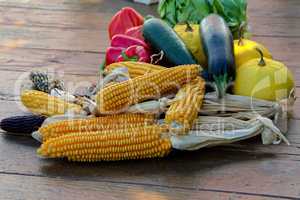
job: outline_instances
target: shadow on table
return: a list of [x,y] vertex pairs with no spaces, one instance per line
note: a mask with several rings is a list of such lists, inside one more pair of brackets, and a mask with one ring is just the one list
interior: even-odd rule
[[206,148],[196,151],[191,152],[181,151],[173,151],[168,157],[159,159],[136,160],[128,161],[109,162],[85,163],[68,162],[67,160],[53,159],[45,159],[39,158],[36,154],[36,150],[40,144],[29,137],[4,136],[0,143],[3,147],[4,152],[2,153],[3,159],[12,164],[16,164],[16,160],[23,159],[24,166],[20,168],[17,166],[10,170],[17,170],[23,173],[32,173],[36,176],[51,177],[55,178],[60,177],[69,180],[124,183],[135,184],[171,185],[175,186],[182,185],[182,186],[194,184],[205,184],[212,177],[217,179],[226,177],[241,176],[245,173],[249,172],[254,173],[257,166],[264,166],[264,164],[276,159],[276,154],[262,152],[257,149],[259,141],[257,138],[245,141],[245,142],[223,147]]
[[266,153],[253,153],[237,151],[234,151],[232,146],[228,152],[225,147],[215,148],[208,148],[192,152],[177,151],[173,151],[168,157],[159,159],[140,160],[112,162],[90,163],[80,163],[68,162],[64,160],[58,160],[41,166],[41,173],[50,176],[62,176],[66,178],[91,181],[117,182],[130,183],[134,182],[141,183],[156,183],[172,185],[173,184],[183,182],[183,183],[197,181],[204,177],[215,176],[219,176],[217,175],[223,176],[224,172],[233,173],[233,169],[238,170],[240,165],[243,169],[247,168],[247,163],[270,159],[276,157],[274,154]]
[[14,146],[12,145],[18,146],[38,148],[40,145],[40,143],[32,138],[31,135],[18,134],[12,133],[5,133],[3,134],[3,138],[9,145]]

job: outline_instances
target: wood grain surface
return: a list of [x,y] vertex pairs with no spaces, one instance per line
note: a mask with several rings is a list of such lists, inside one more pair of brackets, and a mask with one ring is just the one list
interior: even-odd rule
[[[65,160],[50,160],[39,158],[35,152],[40,144],[29,137],[11,136],[0,130],[0,199],[134,199],[166,200],[173,199],[240,199],[244,200],[265,199],[300,199],[300,104],[296,101],[293,118],[289,123],[289,132],[287,136],[292,145],[263,146],[259,137],[236,144],[190,152],[174,152],[166,159],[87,164],[72,163]],[[24,78],[32,69],[46,69],[51,73],[59,74],[66,82],[67,87],[73,92],[77,88],[97,81],[99,66],[104,57],[104,53],[108,44],[107,25],[114,13],[124,6],[133,6],[142,13],[156,15],[155,6],[144,6],[124,0],[0,0],[0,120],[8,116],[21,114],[27,111],[19,103],[20,86],[25,83]],[[269,48],[275,59],[282,61],[292,70],[298,87],[300,87],[299,53],[300,47],[300,0],[249,0],[249,20],[253,38]]]

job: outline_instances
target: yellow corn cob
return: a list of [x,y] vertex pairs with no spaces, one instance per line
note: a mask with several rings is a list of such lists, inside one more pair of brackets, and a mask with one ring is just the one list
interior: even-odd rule
[[163,137],[163,134],[167,132],[167,129],[159,126],[152,126],[137,128],[132,128],[117,130],[100,131],[83,133],[74,133],[51,139],[42,144],[42,145],[38,150],[38,154],[45,157],[56,158],[67,158],[73,161],[89,162],[102,161],[111,161],[133,159],[140,159],[166,156],[171,151],[171,143],[169,137]]
[[131,105],[150,99],[156,99],[165,94],[171,92],[176,92],[181,86],[197,77],[201,69],[199,65],[183,65],[185,66],[180,66],[166,69],[161,71],[134,78],[127,81],[115,84],[107,87],[103,89],[98,93],[96,98],[97,102],[98,109],[100,113],[113,113],[122,111],[126,109]]
[[22,92],[21,96],[21,100],[23,104],[27,109],[33,113],[38,114],[49,116],[63,114],[67,111],[71,110],[75,112],[76,113],[80,113],[82,109],[79,105],[71,103],[68,102],[58,98],[58,97],[51,96],[48,94],[40,91],[34,90],[27,90]]
[[114,129],[121,129],[133,127],[142,127],[148,125],[154,124],[156,120],[155,119],[154,115],[134,114],[121,114],[119,115],[111,115],[102,117],[98,117],[85,119],[78,119],[64,120],[52,123],[41,127],[38,131],[40,135],[39,136],[44,142],[52,138],[58,137],[64,135],[76,132],[83,132],[100,131]]
[[105,73],[109,73],[113,71],[115,69],[121,67],[126,67],[128,70],[130,77],[133,78],[147,74],[160,71],[164,69],[166,69],[166,67],[151,64],[147,63],[139,62],[133,62],[129,61],[125,62],[120,62],[111,64],[105,67]]
[[[186,133],[192,126],[194,122],[197,118],[199,110],[202,105],[203,100],[205,91],[205,81],[201,78],[199,77],[197,78],[191,82],[184,85],[178,92],[175,98],[175,99],[174,103],[172,103],[167,112],[165,118],[166,123],[172,124],[175,125],[179,125],[179,127],[177,127],[179,131],[178,133]],[[178,99],[177,101],[175,100]]]

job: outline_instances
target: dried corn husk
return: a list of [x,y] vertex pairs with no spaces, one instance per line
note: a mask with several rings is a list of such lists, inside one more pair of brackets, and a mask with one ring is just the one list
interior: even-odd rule
[[181,136],[174,134],[171,137],[173,148],[183,150],[196,150],[205,147],[227,144],[247,139],[261,134],[262,142],[264,144],[279,144],[282,140],[289,145],[289,142],[282,133],[287,133],[287,125],[289,108],[293,106],[295,99],[292,94],[289,99],[278,102],[273,102],[255,99],[248,97],[233,95],[227,95],[221,100],[217,97],[215,93],[210,93],[205,96],[204,104],[199,114],[200,116],[187,136]]
[[274,123],[283,133],[287,133],[287,124],[288,118],[290,114],[291,109],[295,101],[294,93],[291,93],[290,97],[280,102],[274,102],[262,100],[257,99],[249,97],[234,95],[227,94],[222,100],[218,99],[215,93],[208,93],[205,97],[204,102],[199,114],[203,116],[231,117],[237,119],[251,119],[258,115],[269,118],[272,118]]
[[265,116],[273,116],[277,112],[280,107],[279,103],[256,99],[248,97],[228,94],[222,99],[219,99],[216,95],[216,93],[209,93],[205,95],[203,106],[200,112],[200,115],[214,116],[225,117],[232,116],[235,118],[248,118],[253,116],[253,113],[259,114]]
[[147,101],[137,104],[130,106],[126,112],[133,113],[154,114],[160,114],[164,112],[166,112],[168,106],[170,106],[175,100],[176,99],[171,99],[171,97],[174,98],[175,95],[169,95],[165,97],[163,97],[157,100],[153,100]]
[[96,95],[98,91],[99,91],[105,87],[106,87],[111,84],[116,83],[117,83],[129,80],[130,78],[128,70],[126,67],[122,67],[114,69],[111,73],[107,74],[104,78],[100,80],[95,88],[90,92],[90,96]]
[[194,125],[193,129],[189,133],[188,135],[177,135],[175,134],[171,136],[172,147],[176,149],[183,150],[197,150],[201,148],[222,145],[231,143],[247,139],[261,134],[263,144],[279,144],[282,140],[289,145],[289,142],[276,126],[273,123],[270,119],[258,115],[251,119],[246,121],[229,117],[213,117],[201,116]]
[[[227,94],[221,101],[216,95],[216,93],[209,93],[205,95],[205,96],[202,108],[200,110],[199,115],[202,116],[225,117],[231,117],[235,119],[251,119],[257,115],[260,115],[269,118],[273,118],[274,123],[278,126],[283,133],[287,132],[287,123],[289,112],[293,109],[289,109],[293,106],[295,99],[292,94],[289,99],[283,100],[280,102],[273,102],[251,98],[249,97],[233,95]],[[168,96],[168,99],[154,100],[141,103],[135,105],[129,108],[127,112],[140,113],[155,113],[159,114],[165,111],[172,101],[173,102],[179,100],[175,98],[171,100]]]
[[72,103],[76,103],[76,97],[68,92],[55,88],[50,91],[50,95],[53,96],[57,97],[65,101]]

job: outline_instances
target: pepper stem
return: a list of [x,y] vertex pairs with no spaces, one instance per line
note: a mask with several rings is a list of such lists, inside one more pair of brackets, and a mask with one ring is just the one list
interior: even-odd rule
[[239,40],[238,43],[239,47],[240,46],[244,45],[243,41],[244,37],[244,33],[246,25],[245,21],[244,23],[243,21],[240,25],[238,35]]
[[266,63],[264,59],[264,55],[261,49],[260,49],[256,47],[256,49],[255,47],[256,51],[260,54],[260,60],[258,64],[258,65],[264,67],[262,66],[266,66]]
[[192,27],[189,23],[190,22],[186,22],[186,28],[185,32],[193,32],[194,31]]

